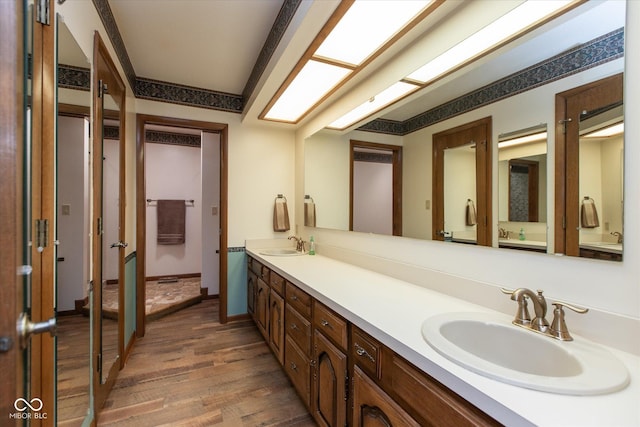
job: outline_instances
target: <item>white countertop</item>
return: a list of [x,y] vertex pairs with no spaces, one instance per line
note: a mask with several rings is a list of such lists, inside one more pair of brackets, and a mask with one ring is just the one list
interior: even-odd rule
[[248,253],[325,304],[423,370],[502,423],[509,426],[533,425],[548,426],[640,426],[640,357],[611,348],[607,348],[624,363],[630,371],[631,382],[623,391],[598,396],[574,396],[546,393],[514,386],[484,377],[459,366],[439,354],[426,343],[421,334],[421,326],[425,319],[438,313],[466,311],[492,312],[489,309],[418,286],[326,257],[305,255],[284,257],[260,255],[260,250],[247,248]]

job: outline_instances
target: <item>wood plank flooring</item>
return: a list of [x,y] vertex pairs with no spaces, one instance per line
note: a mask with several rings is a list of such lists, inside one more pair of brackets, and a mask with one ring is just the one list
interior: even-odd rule
[[218,300],[208,300],[147,324],[146,336],[137,341],[125,367],[121,372],[98,418],[98,426],[252,426],[315,426],[314,422],[251,320],[232,322],[222,326],[218,321]]

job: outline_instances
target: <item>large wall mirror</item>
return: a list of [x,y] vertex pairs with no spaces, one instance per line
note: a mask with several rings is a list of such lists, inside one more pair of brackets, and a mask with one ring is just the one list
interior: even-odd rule
[[90,63],[62,19],[57,17],[57,106],[58,110],[56,144],[57,183],[56,224],[57,241],[56,308],[58,323],[57,346],[57,422],[66,425],[81,425],[90,410],[90,389],[91,381],[90,356],[90,324],[91,306],[89,300],[90,239],[89,196],[89,122],[91,100],[90,85]]
[[[305,193],[315,202],[317,227],[349,231],[349,140],[355,140],[397,145],[403,147],[403,169],[402,236],[435,241],[432,221],[436,211],[436,196],[433,192],[432,138],[434,134],[486,117],[492,120],[490,139],[492,174],[486,184],[491,194],[488,208],[492,213],[487,231],[489,244],[495,247],[564,254],[566,249],[554,240],[555,230],[564,226],[557,222],[555,209],[558,205],[554,164],[550,162],[549,152],[554,152],[561,124],[555,119],[556,94],[622,72],[624,68],[624,47],[625,1],[584,2],[563,16],[542,25],[532,32],[430,86],[425,93],[384,112],[380,117],[356,129],[341,131],[323,129],[305,139]],[[621,214],[615,220],[606,218],[608,230],[591,237],[593,242],[611,243],[623,235]],[[470,199],[479,208],[473,191],[468,190],[469,196],[460,195],[453,209],[464,230],[468,229],[473,238],[472,226],[465,225],[467,204]],[[580,206],[585,195],[596,201],[603,230],[605,207],[615,203],[601,200],[606,192],[585,189],[577,202]],[[623,160],[623,141],[619,135],[615,151],[617,176],[621,176],[620,164]],[[508,140],[533,136],[533,142],[507,147]],[[443,186],[461,188],[457,177],[443,177]],[[622,200],[620,195],[615,201],[621,213]],[[620,189],[622,184],[602,184]],[[590,230],[581,230],[584,236]]]

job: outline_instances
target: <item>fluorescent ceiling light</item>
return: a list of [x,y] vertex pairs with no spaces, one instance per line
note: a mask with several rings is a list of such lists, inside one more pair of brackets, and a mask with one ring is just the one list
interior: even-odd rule
[[469,37],[423,66],[408,76],[408,78],[419,82],[426,83],[480,54],[488,49],[497,45],[515,35],[526,28],[563,8],[571,2],[571,0],[529,0]]
[[593,132],[581,136],[584,138],[605,138],[614,136],[622,134],[624,131],[624,122],[618,123]]
[[396,0],[356,0],[339,22],[316,51],[314,55],[358,66],[400,30],[434,0],[427,1],[407,0],[400,1]]
[[545,140],[547,139],[547,131],[529,135],[515,138],[499,142],[498,145],[499,148],[503,148],[511,146],[527,144],[530,143]]
[[327,93],[351,72],[351,69],[341,67],[313,60],[309,60],[265,116],[266,119],[295,122],[308,110],[314,105]]
[[344,129],[376,111],[385,107],[406,95],[420,88],[413,84],[402,82],[397,82],[374,97],[354,109],[340,118],[328,125],[329,128],[340,129]]

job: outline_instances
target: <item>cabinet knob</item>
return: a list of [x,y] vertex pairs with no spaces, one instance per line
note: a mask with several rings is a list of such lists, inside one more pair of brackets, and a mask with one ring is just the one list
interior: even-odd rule
[[297,365],[294,363],[292,361],[290,365],[293,370],[297,371]]

